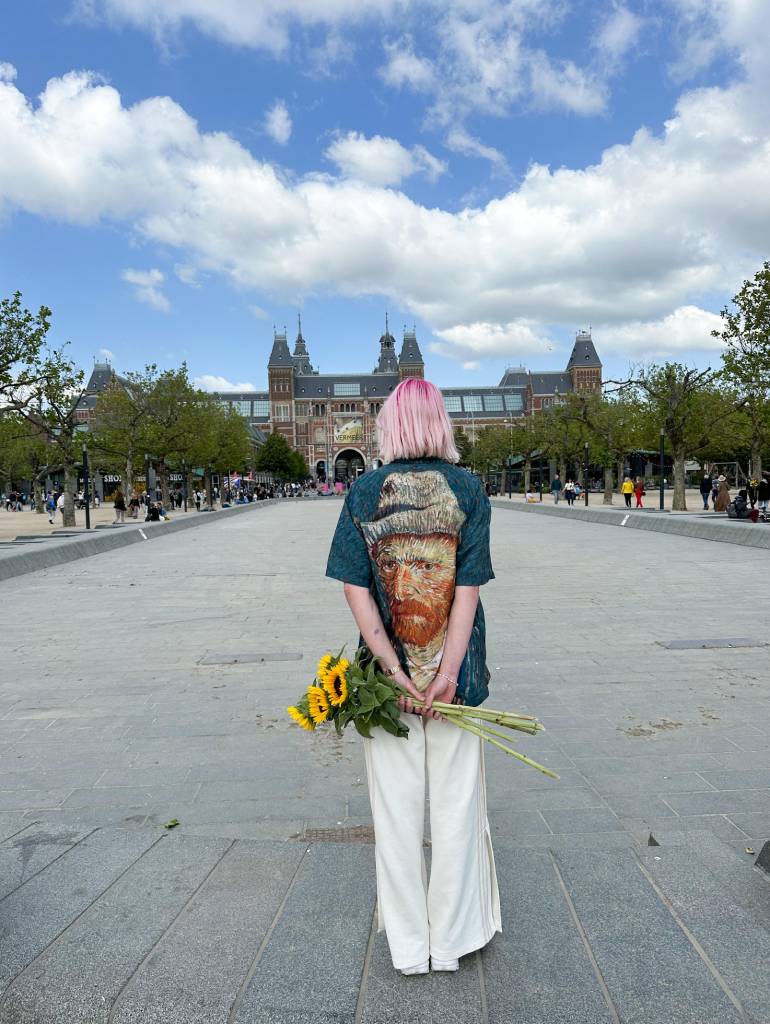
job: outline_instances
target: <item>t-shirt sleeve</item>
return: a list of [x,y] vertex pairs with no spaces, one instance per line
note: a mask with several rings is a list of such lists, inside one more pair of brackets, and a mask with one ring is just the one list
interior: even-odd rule
[[490,546],[490,532],[491,506],[487,495],[479,488],[472,508],[461,530],[461,535],[456,557],[456,586],[479,586],[495,578],[491,563]]
[[350,508],[348,495],[343,504],[332,542],[327,563],[326,576],[363,587],[370,587],[372,580],[372,569],[366,544],[362,534],[355,524]]

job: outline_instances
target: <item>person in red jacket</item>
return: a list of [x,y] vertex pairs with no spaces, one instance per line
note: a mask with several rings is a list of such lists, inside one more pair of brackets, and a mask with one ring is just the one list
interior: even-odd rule
[[634,483],[634,492],[636,499],[636,508],[642,508],[643,504],[642,499],[646,492],[645,491],[643,482],[640,477],[637,477]]

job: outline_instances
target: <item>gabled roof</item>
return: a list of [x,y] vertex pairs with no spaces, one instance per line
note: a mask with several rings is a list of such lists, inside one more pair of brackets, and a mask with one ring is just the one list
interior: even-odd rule
[[280,334],[274,333],[274,340],[270,356],[268,362],[268,367],[279,367],[292,368],[294,364],[288,346],[286,334]]
[[404,333],[402,346],[398,361],[400,365],[423,365],[424,361],[416,338],[416,333],[414,330],[410,331],[405,330]]

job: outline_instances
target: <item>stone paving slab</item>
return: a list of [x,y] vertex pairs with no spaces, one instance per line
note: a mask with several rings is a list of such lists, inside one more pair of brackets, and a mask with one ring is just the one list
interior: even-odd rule
[[[766,877],[751,869],[744,849],[770,837],[768,734],[770,727],[770,650],[665,650],[658,640],[768,634],[767,554],[735,545],[725,558],[740,603],[703,588],[703,564],[713,564],[715,546],[699,539],[617,529],[604,531],[570,519],[493,513],[493,562],[497,578],[483,589],[492,673],[490,704],[540,714],[548,730],[543,736],[516,738],[515,747],[562,773],[558,784],[493,752],[487,759],[489,813],[507,928],[479,957],[464,959],[460,978],[402,979],[391,968],[383,935],[371,935],[374,894],[373,848],[346,843],[349,873],[365,896],[349,921],[326,892],[341,857],[317,841],[289,892],[294,869],[307,847],[302,830],[371,824],[359,738],[303,733],[288,721],[284,710],[302,691],[319,652],[356,636],[339,585],[323,578],[326,553],[340,505],[320,502],[279,506],[167,537],[162,544],[132,546],[16,578],[3,614],[3,674],[0,678],[0,807],[0,849],[30,835],[88,835],[56,854],[56,841],[22,844],[4,861],[20,886],[0,903],[0,937],[0,985],[24,971],[6,1004],[33,1013],[30,978],[38,964],[50,1014],[64,991],[66,934],[79,935],[77,923],[117,913],[107,890],[139,894],[164,878],[162,851],[169,840],[186,845],[188,870],[178,892],[165,891],[165,914],[126,931],[126,948],[110,947],[105,990],[123,1021],[173,1015],[171,991],[189,988],[203,1020],[227,1020],[229,1013],[264,1012],[258,989],[286,1020],[307,1019],[309,992],[322,990],[318,960],[290,999],[310,939],[347,950],[345,998],[314,1007],[315,1020],[353,1021],[417,1007],[422,1019],[559,1021],[567,1012],[566,984],[574,976],[576,1012],[602,1020],[628,984],[627,1020],[656,976],[655,957],[616,964],[632,954],[587,897],[598,862],[611,908],[637,910],[638,926],[666,942],[670,925],[695,950],[664,901],[692,897],[693,913],[707,897],[701,870],[708,870],[748,917],[764,929]],[[706,1001],[706,1019],[720,1019],[725,993],[697,955],[667,977],[671,998],[655,1011],[676,1010],[675,998]],[[691,874],[671,875],[672,897],[656,892],[635,858],[664,850],[688,851]],[[231,970],[214,971],[208,934],[234,937],[220,954],[239,948]],[[79,992],[64,1018],[78,1024],[96,1013],[89,992]],[[231,653],[303,655],[298,659],[222,665]],[[195,882],[211,868],[211,843],[236,841],[195,892]],[[742,997],[744,982],[725,960],[725,979]],[[701,909],[692,930],[719,925]],[[573,966],[554,981],[563,947]],[[172,817],[182,824],[171,834],[160,827]],[[554,863],[565,857],[563,890]],[[603,992],[604,964],[614,980]],[[249,907],[258,907],[249,936]],[[662,846],[645,846],[651,831]]]

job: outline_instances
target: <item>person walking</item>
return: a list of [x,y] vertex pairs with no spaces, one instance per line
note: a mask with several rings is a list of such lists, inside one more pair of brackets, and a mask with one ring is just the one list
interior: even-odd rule
[[642,479],[637,477],[634,483],[634,493],[636,500],[636,508],[643,508],[643,503],[642,499],[646,493]]
[[634,485],[629,476],[626,476],[622,484],[621,489],[625,502],[626,507],[631,508],[631,497],[634,492]]
[[112,524],[125,523],[126,501],[122,490],[120,487],[115,491],[114,506],[115,518]]
[[568,479],[564,486],[564,496],[567,502],[568,506],[572,507],[575,497],[575,486],[572,479]]
[[716,477],[712,477],[712,489],[711,493],[712,503],[712,510],[716,510],[716,503],[719,490],[719,478],[715,476]]
[[703,503],[704,510],[708,510],[709,506],[709,499],[712,489],[712,481],[710,475],[704,472],[699,485],[699,489]]
[[56,500],[56,508],[61,514],[63,523],[65,511],[64,505],[65,501],[65,494],[62,490]]
[[196,509],[199,513],[201,510],[202,494],[200,489],[196,489],[194,496],[195,500]]
[[131,518],[138,519],[140,503],[138,494],[134,491],[131,495],[129,501],[129,509]]
[[720,475],[718,479],[719,486],[716,500],[714,504],[714,510],[718,512],[726,512],[728,506],[730,502],[730,494],[728,485],[724,475]]
[[562,483],[559,474],[557,472],[551,482],[550,488],[554,500],[554,504],[558,504],[562,489]]
[[[327,561],[326,575],[343,582],[345,596],[369,654],[410,695],[400,698],[401,721],[410,728],[407,740],[379,730],[374,738],[362,740],[375,835],[375,859],[378,900],[377,930],[385,931],[394,968],[407,975],[459,969],[459,959],[485,946],[502,927],[498,886],[487,811],[484,755],[481,738],[450,724],[431,706],[434,700],[478,706],[488,697],[489,672],[485,663],[485,625],[478,587],[494,578],[489,551],[490,503],[480,479],[456,465],[460,458],[440,390],[428,381],[410,377],[397,384],[376,418],[382,466],[357,478],[343,504]],[[429,882],[422,851],[426,776],[429,790],[432,862]],[[412,698],[424,698],[425,708],[414,708]]]
[[45,507],[48,514],[48,520],[50,524],[54,524],[56,509],[56,501],[53,494],[50,491],[47,496]]

